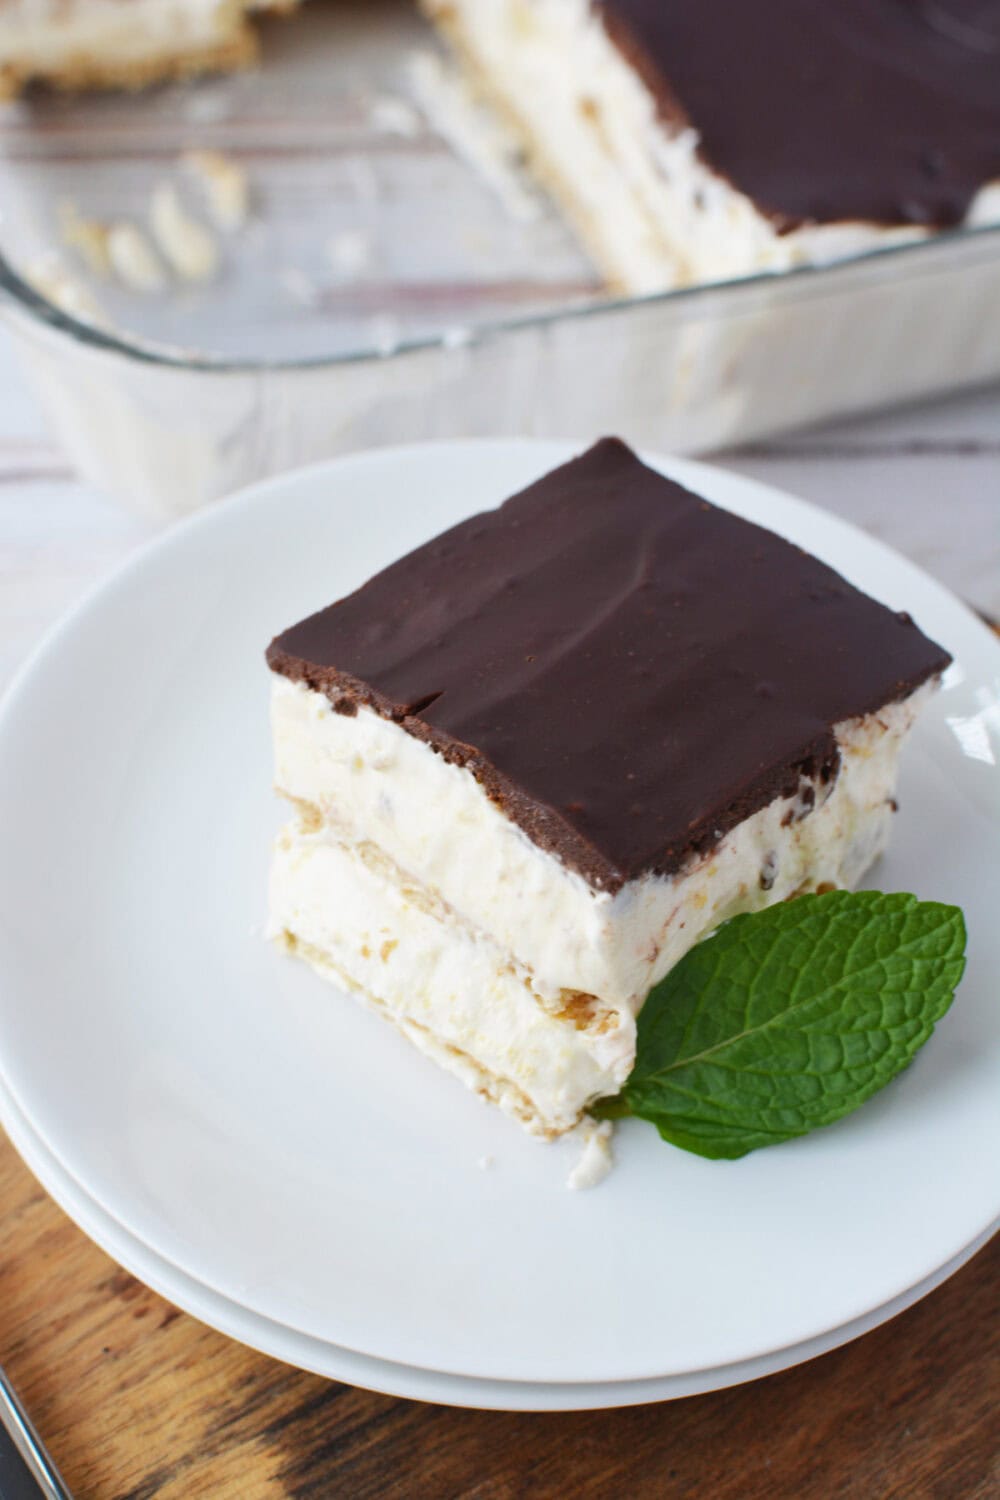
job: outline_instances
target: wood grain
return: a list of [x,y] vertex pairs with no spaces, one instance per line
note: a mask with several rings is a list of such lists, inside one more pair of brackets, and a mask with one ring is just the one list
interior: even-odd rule
[[407,1500],[577,1500],[785,1500],[993,1500],[1000,1495],[1000,1427],[995,1418],[1000,1379],[1000,1237],[931,1297],[863,1339],[798,1369],[741,1388],[673,1403],[601,1413],[527,1415],[463,1411],[386,1398],[302,1374],[232,1343],[179,1312],[112,1263],[77,1230],[34,1181],[5,1139],[0,1143],[0,1357],[79,1500]]

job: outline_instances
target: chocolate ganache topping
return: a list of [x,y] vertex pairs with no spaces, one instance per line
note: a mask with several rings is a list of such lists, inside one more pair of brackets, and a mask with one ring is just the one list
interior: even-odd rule
[[888,225],[950,226],[963,221],[979,188],[1000,177],[1000,0],[593,0],[612,39],[643,76],[669,125],[695,127],[703,160],[745,194],[784,231],[805,223],[859,220]]
[[951,660],[912,623],[861,593],[824,564],[772,533],[716,507],[646,467],[619,441],[608,438],[492,511],[475,516],[393,563],[355,593],[277,636],[267,652],[272,669],[323,693],[344,714],[365,704],[474,774],[492,799],[535,842],[598,887],[612,891],[646,872],[671,873],[775,797],[797,793],[803,776],[832,778],[840,765],[833,725],[906,696]]

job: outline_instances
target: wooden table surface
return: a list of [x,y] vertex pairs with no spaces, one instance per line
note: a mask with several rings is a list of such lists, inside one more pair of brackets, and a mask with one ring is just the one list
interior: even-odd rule
[[76,1495],[103,1500],[325,1500],[331,1496],[354,1500],[541,1500],[546,1497],[610,1500],[834,1500],[994,1500],[1000,1493],[1000,1441],[996,1418],[1000,1376],[1000,1237],[928,1299],[857,1342],[798,1369],[725,1392],[647,1407],[579,1414],[516,1414],[463,1411],[388,1398],[308,1376],[248,1351],[182,1315],[112,1263],[58,1211],[8,1148],[0,1148],[0,1354]]
[[[273,1497],[415,1497],[424,1500],[533,1500],[537,1497],[689,1497],[693,1500],[926,1500],[992,1500],[1000,1495],[1000,1239],[919,1305],[854,1344],[797,1369],[727,1392],[644,1408],[591,1414],[515,1415],[429,1407],[325,1382],[251,1353],[181,1314],[118,1268],[54,1206],[4,1140],[0,1140],[0,1356],[75,1494],[85,1500],[269,1500]],[[726,462],[834,508],[910,554],[981,608],[1000,616],[1000,392],[987,393],[728,455]],[[0,339],[0,688],[50,619],[143,539],[146,528],[77,483],[45,435],[32,400]]]

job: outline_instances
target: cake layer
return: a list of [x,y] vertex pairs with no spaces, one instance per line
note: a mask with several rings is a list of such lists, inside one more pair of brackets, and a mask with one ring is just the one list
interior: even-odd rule
[[28,81],[41,80],[69,89],[96,87],[139,87],[164,78],[239,67],[251,62],[256,52],[255,37],[244,16],[252,10],[291,8],[296,0],[0,0],[0,97],[14,92]]
[[[917,22],[913,6],[856,0],[849,12],[820,0],[768,0],[767,14],[736,0],[709,16],[697,1],[609,0],[597,7],[588,0],[424,0],[424,8],[453,41],[481,88],[518,129],[536,169],[561,203],[613,286],[631,294],[828,260],[926,234],[932,224],[1000,221],[998,194],[988,186],[1000,177],[1000,99],[995,88],[996,56],[977,56]],[[902,135],[885,113],[885,92],[909,77],[914,92],[902,104],[913,127]],[[869,57],[872,18],[898,36],[899,47]],[[847,54],[863,84],[862,104],[837,72]],[[839,53],[813,46],[808,27],[832,31]],[[805,99],[781,81],[806,79]],[[778,24],[790,8],[799,24]]]
[[540,1134],[559,1134],[575,1125],[588,1101],[619,1090],[634,1060],[635,1030],[633,1018],[602,1010],[587,998],[566,993],[543,1003],[509,954],[465,924],[420,885],[403,877],[375,848],[346,847],[309,812],[287,826],[276,842],[271,875],[270,934],[330,979],[360,993],[436,1061]]
[[[800,777],[792,794],[775,799],[726,834],[711,852],[693,855],[673,876],[643,876],[612,893],[594,888],[552,853],[539,848],[494,802],[468,768],[451,763],[399,725],[364,706],[351,716],[336,712],[325,695],[276,675],[273,682],[272,711],[277,787],[285,796],[314,808],[339,841],[377,846],[412,883],[425,889],[530,974],[534,993],[553,1003],[564,990],[596,996],[604,1007],[633,1015],[649,990],[701,936],[738,911],[753,910],[817,885],[854,886],[882,850],[889,831],[899,752],[931,685],[873,715],[837,726],[838,773],[830,779]],[[334,907],[327,913],[332,928],[341,926],[344,912]]]
[[465,521],[382,571],[358,591],[281,634],[267,652],[272,670],[325,694],[342,717],[369,707],[474,776],[508,820],[593,887],[613,893],[643,875],[672,875],[773,799],[797,794],[802,777],[825,782],[836,774],[839,753],[834,727],[906,697],[950,660],[912,622],[859,592],[825,565],[776,535],[712,505],[642,464],[622,443],[607,439],[490,512]]

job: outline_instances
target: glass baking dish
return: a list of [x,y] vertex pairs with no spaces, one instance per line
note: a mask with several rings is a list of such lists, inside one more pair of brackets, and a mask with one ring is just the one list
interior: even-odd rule
[[[472,115],[437,68],[434,39],[406,0],[344,1],[266,25],[262,71],[124,96],[37,98],[0,111],[0,305],[58,436],[87,480],[154,516],[174,516],[264,476],[348,449],[422,438],[522,434],[587,438],[611,430],[638,444],[681,452],[713,450],[818,420],[1000,378],[1000,227],[971,229],[871,252],[839,263],[627,300],[610,300],[558,215],[538,196],[484,118]],[[222,264],[213,279],[141,294],[92,273],[64,235],[67,220],[146,222],[151,190],[167,181],[204,223],[207,205],[179,159],[192,149],[221,151],[247,174],[253,211],[243,228],[216,236]]]

